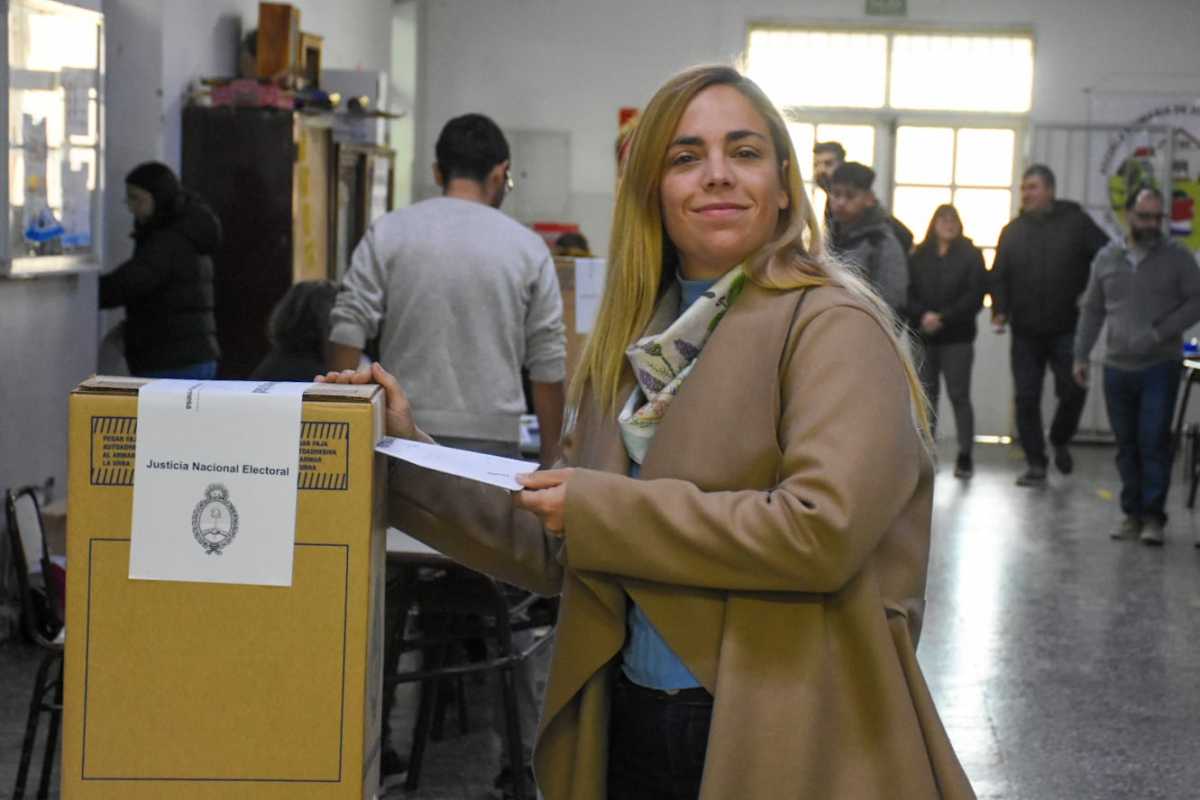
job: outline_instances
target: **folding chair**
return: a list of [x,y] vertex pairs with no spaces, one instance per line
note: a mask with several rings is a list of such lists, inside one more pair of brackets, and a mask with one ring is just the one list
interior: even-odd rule
[[48,729],[42,760],[37,799],[48,798],[62,714],[62,690],[65,583],[65,560],[48,555],[40,511],[34,487],[25,487],[14,492],[6,491],[6,519],[21,600],[22,628],[29,639],[47,651],[37,670],[12,800],[22,800],[31,763],[41,714],[49,714]]

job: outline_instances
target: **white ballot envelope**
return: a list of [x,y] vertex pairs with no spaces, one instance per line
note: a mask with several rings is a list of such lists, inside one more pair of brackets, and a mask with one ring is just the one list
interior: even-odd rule
[[386,437],[375,446],[377,452],[429,469],[513,491],[519,491],[523,488],[514,480],[517,474],[532,472],[540,468],[537,463],[496,456],[415,441]]
[[129,578],[138,579],[291,586],[292,579],[302,395],[312,384],[239,381],[206,381],[167,379],[151,381],[139,390]]

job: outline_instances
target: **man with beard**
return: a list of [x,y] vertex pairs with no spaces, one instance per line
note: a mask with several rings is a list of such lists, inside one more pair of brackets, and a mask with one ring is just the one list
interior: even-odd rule
[[1073,460],[1067,446],[1077,431],[1087,392],[1072,379],[1072,350],[1079,313],[1077,302],[1087,283],[1090,263],[1109,238],[1076,202],[1057,199],[1055,175],[1046,165],[1034,164],[1025,171],[1021,184],[1021,214],[1001,230],[991,280],[993,326],[1001,334],[1009,322],[1012,326],[1011,365],[1015,389],[1018,436],[1027,462],[1027,471],[1016,480],[1020,487],[1046,486],[1047,460],[1041,408],[1042,389],[1047,365],[1054,374],[1058,403],[1049,434],[1057,468],[1065,475],[1073,471]]
[[1119,446],[1116,461],[1122,484],[1120,500],[1123,518],[1111,535],[1118,540],[1139,537],[1143,543],[1162,546],[1171,469],[1170,427],[1182,369],[1180,358],[1183,332],[1200,320],[1200,270],[1192,253],[1163,236],[1164,206],[1162,195],[1155,188],[1144,188],[1131,195],[1127,210],[1128,238],[1110,243],[1096,256],[1081,304],[1081,315],[1075,342],[1074,377],[1081,386],[1087,384],[1088,359],[1104,322],[1108,322],[1104,363],[1104,391],[1109,418]]

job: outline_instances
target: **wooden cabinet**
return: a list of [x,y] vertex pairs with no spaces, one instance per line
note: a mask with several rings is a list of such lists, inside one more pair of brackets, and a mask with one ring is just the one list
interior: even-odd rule
[[222,353],[219,378],[244,379],[268,352],[266,329],[270,310],[294,281],[333,277],[329,268],[329,235],[332,145],[328,128],[309,125],[299,113],[272,109],[188,107],[183,114],[182,181],[186,188],[200,195],[217,213],[223,228],[223,244],[214,256],[217,328]]

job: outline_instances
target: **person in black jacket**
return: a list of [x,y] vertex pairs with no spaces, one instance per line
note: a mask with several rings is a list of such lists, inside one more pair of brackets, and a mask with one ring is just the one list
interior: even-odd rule
[[134,376],[210,379],[215,377],[219,355],[214,312],[213,265],[211,255],[221,242],[221,227],[215,215],[198,197],[184,191],[171,168],[157,162],[144,162],[126,176],[126,203],[134,217],[134,256],[100,279],[99,298],[100,308],[126,307],[124,333],[126,362]]
[[1077,203],[1055,199],[1055,174],[1045,165],[1035,164],[1025,171],[1021,185],[1022,213],[1002,230],[992,273],[993,323],[997,332],[1002,334],[1007,323],[1012,325],[1011,363],[1015,387],[1018,435],[1027,460],[1027,471],[1016,480],[1020,486],[1045,486],[1047,465],[1041,410],[1042,385],[1047,364],[1054,373],[1058,405],[1050,430],[1050,441],[1055,451],[1055,464],[1063,474],[1070,474],[1074,463],[1067,446],[1077,430],[1087,393],[1072,377],[1074,334],[1079,315],[1078,300],[1087,284],[1092,260],[1109,238]]
[[336,300],[338,288],[332,281],[306,281],[294,284],[272,310],[268,325],[268,337],[272,349],[250,376],[252,380],[296,381],[309,382],[318,374],[326,371],[327,356],[325,348],[330,328],[330,313]]
[[920,376],[935,415],[938,407],[939,377],[943,375],[954,413],[959,451],[955,467],[955,477],[968,478],[973,474],[972,450],[974,435],[974,417],[970,394],[975,339],[977,332],[976,319],[986,292],[986,271],[981,251],[964,235],[961,219],[955,207],[947,204],[938,207],[932,217],[924,240],[916,249],[911,259],[908,308],[911,326],[918,333],[924,352],[919,367]]

